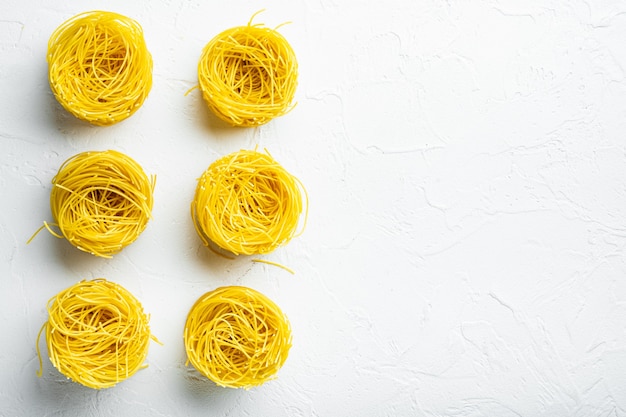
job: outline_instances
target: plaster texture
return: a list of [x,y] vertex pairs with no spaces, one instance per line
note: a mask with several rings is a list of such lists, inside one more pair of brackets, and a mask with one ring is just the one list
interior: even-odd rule
[[[438,0],[343,1],[323,0],[257,2],[249,1],[81,1],[5,0],[0,3],[0,257],[0,416],[221,416],[626,417],[626,1],[541,0],[442,1]],[[230,261],[215,256],[200,244],[188,212],[197,179],[210,163],[228,152],[263,147],[306,185],[310,203],[306,233],[264,258],[290,266],[296,274],[243,257]],[[154,87],[141,109],[126,121],[103,129],[80,122],[62,109],[49,90],[45,56],[48,37],[59,24],[77,13],[97,9],[120,12],[141,22],[154,62]],[[105,277],[131,290],[150,315],[152,332],[165,344],[151,344],[147,368],[114,388],[96,391],[66,380],[44,356],[44,377],[37,378],[36,336],[46,317],[47,299],[79,280]],[[50,181],[63,161],[78,152],[105,149],[124,151],[157,178],[153,218],[139,239],[109,261],[86,254],[44,232],[26,246],[26,241],[50,215]],[[225,284],[254,287],[275,301],[290,318],[295,343],[276,380],[248,391],[219,388],[186,366],[182,335],[186,313],[200,294]],[[197,84],[197,62],[203,46],[221,30],[244,24],[260,8],[267,8],[256,20],[273,27],[290,20],[280,30],[295,49],[301,69],[294,111],[259,128],[231,128],[210,114],[197,90],[184,94]]]

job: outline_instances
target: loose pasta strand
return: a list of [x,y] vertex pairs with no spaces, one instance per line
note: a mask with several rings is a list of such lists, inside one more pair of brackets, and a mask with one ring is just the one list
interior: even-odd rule
[[77,15],[64,22],[54,31],[49,40],[47,54],[49,83],[53,93],[59,102],[65,109],[76,117],[96,125],[111,125],[127,118],[139,109],[151,90],[153,61],[145,42],[142,28],[135,20],[119,14],[105,11],[92,11]]
[[294,51],[286,39],[276,30],[265,27],[261,24],[252,24],[256,12],[246,26],[235,27],[224,31],[213,38],[204,48],[198,66],[198,75],[200,88],[207,104],[217,117],[234,126],[256,126],[264,124],[276,117],[284,115],[294,107],[293,101],[297,84],[298,66]]
[[[219,247],[236,255],[243,254],[248,255],[270,253],[279,246],[285,244],[304,230],[308,208],[308,197],[303,201],[306,192],[301,182],[287,171],[267,153],[263,153],[251,150],[243,150],[227,155],[212,163],[199,179],[191,206],[191,215],[197,232],[206,247],[212,242]],[[298,230],[301,215],[304,211],[305,217],[302,228]]]
[[292,274],[296,274],[294,270],[280,263],[268,260],[262,259],[253,259],[252,262],[262,263],[270,265],[279,267],[283,269]]
[[248,388],[260,385],[274,378],[287,359],[291,343],[291,329],[287,318],[274,302],[262,294],[249,288],[237,286],[219,288],[205,294],[197,300],[188,315],[184,331],[184,338],[188,361],[202,374],[220,386],[235,388]]
[[150,332],[148,324],[149,319],[138,300],[121,286],[101,278],[90,281],[82,281],[52,297],[48,304],[48,321],[44,323],[37,337],[37,350],[40,366],[37,376],[41,376],[43,372],[43,364],[39,347],[39,339],[45,332],[47,349],[51,363],[66,377],[85,386],[96,389],[109,388],[126,379],[147,366],[144,362],[147,356],[150,339],[158,341]]

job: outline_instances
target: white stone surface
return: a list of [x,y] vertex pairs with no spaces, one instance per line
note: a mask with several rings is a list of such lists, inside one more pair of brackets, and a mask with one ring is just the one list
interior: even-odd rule
[[[252,1],[82,1],[4,0],[0,5],[0,310],[0,416],[306,416],[549,417],[626,416],[626,2],[619,0],[384,1],[279,0],[263,4]],[[279,162],[303,181],[310,196],[307,232],[266,257],[296,269],[296,275],[242,258],[230,262],[211,255],[197,238],[188,212],[197,177],[215,159],[230,152],[257,146],[268,149]],[[76,13],[95,9],[117,11],[141,22],[154,62],[154,86],[144,106],[130,119],[107,128],[89,126],[68,115],[53,98],[47,80],[45,55],[48,37],[59,24]],[[147,368],[112,389],[95,391],[68,381],[44,358],[44,377],[37,378],[36,336],[46,317],[46,300],[77,281],[98,277],[118,282],[136,294],[151,317],[151,330],[165,345],[151,344]],[[26,241],[49,214],[50,181],[62,162],[79,151],[117,149],[131,156],[157,177],[153,219],[139,239],[110,261],[90,256],[43,232],[28,246]],[[182,335],[185,317],[194,300],[209,289],[232,284],[251,286],[272,298],[290,316],[295,344],[277,379],[250,391],[218,388],[186,366]],[[259,128],[238,129],[225,126],[209,113],[198,91],[185,95],[197,82],[196,64],[203,46],[221,30],[244,23],[263,6],[257,21],[272,26],[291,20],[281,31],[295,49],[301,67],[296,110]]]

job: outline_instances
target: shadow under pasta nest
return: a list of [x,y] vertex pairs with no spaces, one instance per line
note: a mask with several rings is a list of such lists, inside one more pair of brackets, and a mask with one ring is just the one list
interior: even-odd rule
[[217,409],[221,408],[219,403],[223,402],[222,406],[228,404],[235,404],[238,398],[246,394],[247,390],[222,387],[218,385],[203,375],[190,364],[185,366],[183,362],[181,366],[184,384],[184,389],[188,396],[197,401],[209,402]]
[[213,278],[218,278],[222,280],[231,284],[234,283],[233,278],[239,279],[247,275],[252,269],[254,264],[249,256],[243,255],[235,255],[225,251],[213,243],[209,241],[209,247],[205,246],[201,243],[197,245],[196,253],[196,257],[202,265],[207,267],[210,271]]
[[[111,396],[112,389],[97,390],[87,387],[73,381],[62,374],[48,362],[44,361],[44,368],[43,377],[37,378],[39,390],[36,390],[41,399],[40,404],[56,404],[58,409],[62,409],[68,412],[75,411],[78,416],[85,405],[92,403],[97,399],[101,400],[105,396]],[[42,355],[47,355],[47,350],[43,350]]]
[[203,98],[201,92],[198,87],[197,92],[193,90],[192,95],[194,92],[193,105],[197,116],[192,119],[204,130],[208,130],[210,133],[210,138],[218,138],[218,140],[229,140],[243,137],[241,134],[250,128],[233,127],[229,124],[215,115]]
[[[98,257],[83,251],[75,247],[65,239],[60,239],[53,236],[47,236],[54,240],[54,250],[56,253],[56,258],[66,266],[73,270],[94,270],[98,269],[98,266],[107,261],[107,258]],[[81,277],[85,279],[90,277]]]
[[46,113],[51,115],[49,122],[55,129],[65,135],[71,135],[84,136],[87,132],[91,132],[98,127],[77,118],[70,113],[58,102],[53,93],[48,86],[46,97],[48,99],[43,101],[48,108]]

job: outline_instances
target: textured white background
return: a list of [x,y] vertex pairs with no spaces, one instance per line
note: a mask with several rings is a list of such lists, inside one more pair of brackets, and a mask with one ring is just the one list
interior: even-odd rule
[[[0,13],[0,416],[295,416],[626,417],[626,1],[516,0],[269,1],[83,1],[3,0]],[[266,257],[296,269],[296,275],[242,258],[231,262],[211,255],[198,240],[188,214],[196,179],[219,156],[256,145],[267,148],[279,162],[304,182],[311,200],[307,232]],[[56,103],[47,83],[46,45],[51,32],[68,17],[94,8],[120,12],[141,22],[154,62],[154,86],[144,106],[130,119],[110,127],[92,127],[71,117]],[[152,331],[165,345],[151,344],[147,368],[112,389],[95,391],[68,381],[44,358],[44,377],[37,378],[36,334],[47,317],[45,306],[51,296],[80,280],[102,277],[121,283],[138,297],[151,317]],[[25,242],[50,214],[48,201],[52,178],[63,161],[77,152],[108,149],[124,151],[157,178],[153,219],[137,241],[111,260],[92,257],[43,232],[28,246]],[[185,365],[182,330],[187,312],[199,295],[220,285],[247,285],[270,296],[292,320],[295,346],[276,380],[249,391],[218,388]],[[197,83],[196,64],[203,46],[221,30],[244,24],[260,8],[268,9],[256,19],[270,26],[293,21],[281,30],[296,51],[301,70],[295,111],[260,128],[237,129],[226,126],[209,113],[198,92],[183,94]]]

